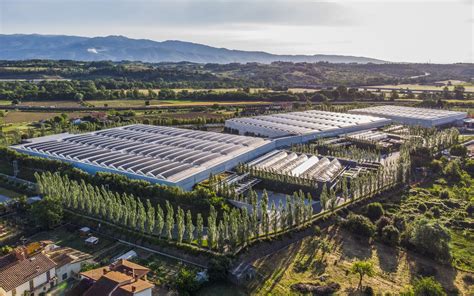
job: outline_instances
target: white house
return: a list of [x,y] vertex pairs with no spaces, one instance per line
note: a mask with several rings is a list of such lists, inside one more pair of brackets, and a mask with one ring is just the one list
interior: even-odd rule
[[72,277],[78,277],[80,272],[82,263],[92,257],[91,255],[71,248],[65,247],[59,248],[54,248],[46,253],[47,256],[55,262],[56,266],[57,284]]
[[32,295],[38,295],[49,290],[56,282],[56,263],[43,253],[38,253],[31,256],[27,256],[25,248],[19,247],[11,253],[0,258],[0,296],[18,296],[23,295],[28,292]]

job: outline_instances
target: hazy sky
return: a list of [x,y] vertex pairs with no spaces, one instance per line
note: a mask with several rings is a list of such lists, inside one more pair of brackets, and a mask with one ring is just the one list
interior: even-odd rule
[[474,0],[411,0],[373,1],[339,0],[327,1],[293,0],[99,0],[0,0],[0,34],[21,33],[62,34],[89,36],[122,35],[134,38],[145,38],[159,41],[171,39],[189,41],[233,49],[258,50],[283,54],[335,54],[365,56],[393,61],[450,63],[455,62],[474,62]]

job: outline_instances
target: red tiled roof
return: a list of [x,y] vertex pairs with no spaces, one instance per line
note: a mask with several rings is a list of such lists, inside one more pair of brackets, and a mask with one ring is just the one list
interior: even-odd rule
[[[29,281],[55,267],[56,264],[49,258],[42,253],[38,253],[38,254],[22,260],[17,260],[11,261],[11,255],[12,254],[3,257],[10,256],[7,260],[11,262],[6,264],[4,263],[8,261],[4,261],[2,257],[0,260],[4,265],[0,267],[0,286],[6,291],[10,291],[24,283]],[[15,257],[14,253],[12,257]]]
[[[144,280],[138,279],[138,280],[132,283],[126,285],[120,286],[118,290],[122,290],[127,292],[130,294],[137,293],[142,291],[153,287],[154,285],[149,282]],[[111,295],[115,296],[115,292]]]
[[142,266],[126,260],[120,260],[108,267],[103,267],[80,273],[81,275],[96,282],[84,293],[84,296],[102,295],[123,296],[132,296],[136,293],[153,287],[154,285],[145,280],[140,279],[149,272],[148,268]]
[[114,281],[105,277],[102,277],[89,288],[83,295],[84,296],[96,296],[103,295],[105,296],[110,294],[118,285],[115,281]]
[[91,279],[97,281],[106,273],[110,271],[109,267],[101,267],[87,271],[79,273],[83,276]]

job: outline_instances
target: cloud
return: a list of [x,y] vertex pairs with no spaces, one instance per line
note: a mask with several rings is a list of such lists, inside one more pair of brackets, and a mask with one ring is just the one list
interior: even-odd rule
[[16,23],[31,24],[40,22],[45,23],[88,25],[109,25],[126,23],[132,26],[148,25],[153,26],[213,26],[234,24],[264,24],[302,26],[342,26],[354,24],[350,14],[343,6],[337,3],[306,1],[302,0],[284,1],[236,1],[188,0],[184,1],[120,0],[104,0],[100,1],[82,0],[3,0],[3,25],[7,27]]

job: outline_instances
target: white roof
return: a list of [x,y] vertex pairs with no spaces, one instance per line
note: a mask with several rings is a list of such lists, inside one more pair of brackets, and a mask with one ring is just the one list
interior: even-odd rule
[[447,110],[439,109],[421,108],[401,106],[389,105],[383,105],[381,106],[377,106],[350,110],[350,112],[369,114],[372,114],[378,116],[386,116],[390,118],[394,116],[417,119],[429,120],[433,120],[446,118],[453,117],[458,117],[463,118],[467,116],[466,112],[451,111]]
[[86,164],[102,168],[151,178],[176,182],[250,152],[271,142],[259,138],[160,126],[137,124],[78,135],[64,134],[53,138],[37,139],[32,143],[24,144],[12,147],[18,150],[61,159],[67,161]]
[[88,238],[84,241],[87,243],[94,243],[98,241],[99,239],[99,238],[92,236]]
[[284,135],[301,135],[318,132],[341,129],[378,122],[386,122],[387,119],[364,115],[342,113],[314,110],[307,111],[284,113],[242,118],[236,118],[227,120],[226,125],[236,124],[241,125],[252,126],[258,129],[261,128],[276,131]]
[[125,260],[133,258],[137,256],[137,253],[135,251],[131,250],[127,252],[117,257],[116,257],[114,261],[120,260],[123,259],[127,259]]
[[89,232],[90,230],[90,228],[88,227],[83,227],[79,230],[82,232]]

